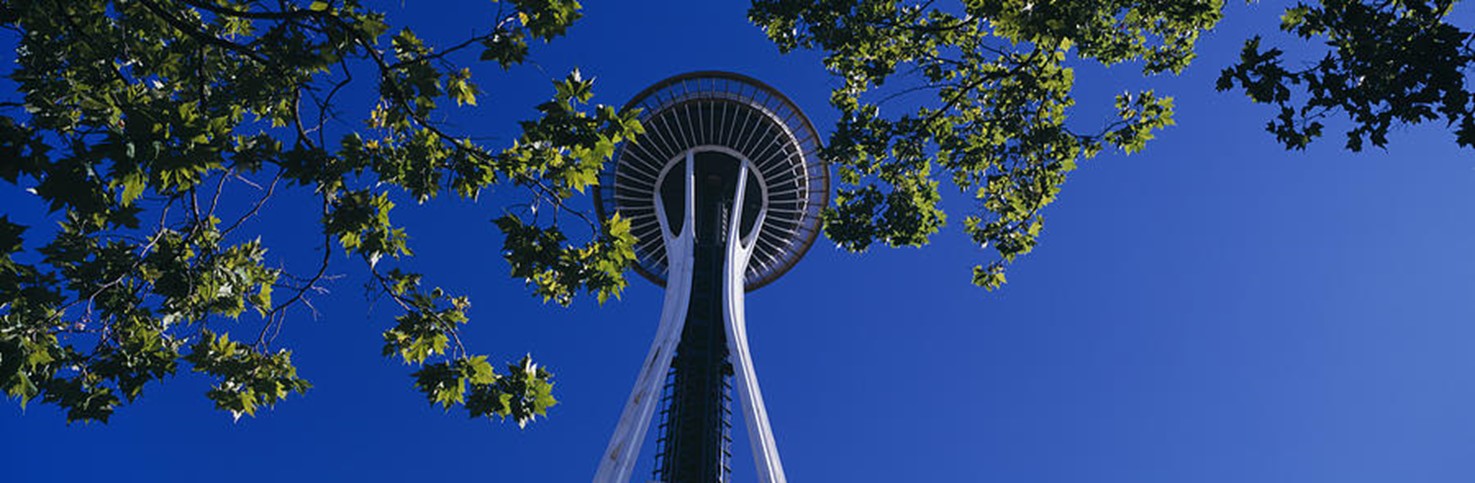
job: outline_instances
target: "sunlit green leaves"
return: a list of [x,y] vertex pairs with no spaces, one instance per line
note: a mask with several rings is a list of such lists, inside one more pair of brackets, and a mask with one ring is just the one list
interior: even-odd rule
[[[412,254],[407,231],[389,216],[397,201],[429,202],[447,191],[469,200],[502,181],[526,191],[530,206],[551,206],[569,219],[585,216],[562,202],[592,185],[617,144],[640,130],[634,114],[591,104],[593,81],[576,73],[562,79],[511,147],[489,148],[444,124],[443,108],[476,106],[483,92],[466,63],[479,57],[509,67],[527,60],[530,39],[547,41],[563,34],[580,15],[580,4],[570,0],[516,0],[489,14],[483,33],[442,49],[356,0],[269,2],[70,0],[29,0],[0,6],[0,24],[20,34],[12,79],[20,88],[0,105],[0,180],[34,195],[63,221],[48,239],[20,240],[26,229],[0,216],[0,387],[23,404],[37,398],[65,409],[70,420],[107,420],[116,408],[141,396],[148,384],[173,374],[181,361],[217,380],[206,396],[221,410],[246,416],[308,386],[273,339],[332,276],[328,265],[343,252],[364,260],[382,292],[403,310],[385,334],[385,352],[428,370],[449,363],[468,381],[465,397],[439,391],[441,403],[465,404],[475,414],[511,417],[523,424],[552,404],[546,370],[519,370],[498,377],[484,359],[470,357],[458,337],[470,302],[435,288],[420,288],[421,276],[383,266]],[[627,225],[615,220],[610,229],[569,230],[588,244],[571,250],[549,279],[607,298],[624,286],[623,269],[634,259]],[[321,247],[323,259],[270,266],[257,215],[283,208],[271,199],[286,187],[304,190],[322,227],[293,240]],[[565,235],[554,216],[533,222]],[[230,340],[223,326],[252,335],[249,341]],[[371,93],[368,105],[351,104],[364,96],[339,95],[349,90]],[[367,111],[360,123],[346,117]],[[361,128],[344,134],[342,124]]]
[[538,119],[520,122],[524,133],[512,147],[503,151],[498,158],[498,168],[510,174],[516,183],[534,186],[545,194],[561,201],[595,183],[604,162],[613,156],[615,145],[643,132],[634,111],[618,112],[613,108],[601,105],[595,107],[592,114],[580,109],[592,99],[594,80],[585,78],[576,70],[563,79],[554,83],[555,90],[554,99],[537,106],[542,116]]
[[41,389],[39,385],[46,384],[58,370],[57,361],[63,357],[54,335],[42,333],[35,330],[28,330],[18,319],[8,316],[0,316],[0,323],[4,323],[4,328],[0,330],[0,385],[8,397],[17,398],[23,407],[32,399],[40,395]]
[[[494,412],[502,416],[504,406],[505,412],[518,423],[520,427],[540,416],[545,416],[547,409],[557,404],[557,400],[552,395],[551,374],[542,367],[534,363],[530,357],[524,357],[517,364],[508,364],[508,374],[498,381],[499,397],[502,407],[468,403],[468,410],[475,414],[490,414]],[[476,402],[481,402],[484,398],[478,396]]]
[[440,405],[445,410],[455,405],[465,404],[468,383],[477,391],[485,390],[478,388],[496,385],[501,378],[487,361],[486,356],[473,356],[432,364],[427,364],[412,375],[416,380],[415,384],[432,404]]
[[566,237],[558,227],[541,227],[526,223],[515,215],[507,214],[494,221],[504,235],[503,253],[506,260],[512,265],[512,277],[523,279],[545,301],[553,300],[561,305],[569,305],[580,290],[595,294],[601,304],[611,296],[618,297],[627,283],[623,273],[624,269],[634,262],[634,238],[630,231],[630,223],[616,214],[602,224],[602,235],[582,246],[574,246],[566,243]]
[[175,372],[177,360],[184,342],[173,338],[165,332],[166,328],[162,322],[142,313],[135,313],[115,324],[113,329],[116,333],[117,345],[100,348],[94,356],[93,369],[98,376],[116,381],[119,391],[130,403],[138,398],[148,382],[161,379]]
[[997,289],[1007,282],[1002,263],[995,262],[986,266],[978,265],[973,268],[972,284],[990,290]]
[[1152,90],[1147,90],[1136,95],[1124,94],[1117,96],[1115,105],[1121,120],[1117,128],[1109,131],[1102,137],[1104,141],[1128,153],[1138,152],[1145,148],[1147,141],[1153,139],[1155,131],[1174,124],[1173,117],[1173,98],[1157,98]]
[[422,392],[430,403],[447,410],[456,405],[464,406],[470,417],[512,418],[522,427],[557,402],[552,395],[551,373],[533,363],[529,356],[508,367],[508,374],[497,374],[485,356],[467,354],[457,337],[457,326],[467,322],[466,312],[470,303],[463,297],[450,297],[437,288],[427,292],[419,289],[419,275],[393,271],[382,279],[393,297],[407,305],[407,313],[397,318],[398,325],[384,332],[384,356],[397,356],[407,363],[421,366],[412,375],[415,387]]
[[384,356],[398,354],[406,363],[417,364],[422,363],[431,356],[445,354],[452,336],[459,325],[468,322],[464,311],[471,305],[465,297],[448,297],[441,289],[437,288],[427,292],[411,291],[402,296],[408,301],[409,308],[405,314],[396,317],[396,326],[384,332]]
[[166,324],[178,321],[199,321],[216,314],[236,318],[249,307],[262,315],[271,309],[271,295],[281,271],[265,266],[266,249],[258,239],[231,246],[221,246],[221,236],[215,225],[219,221],[212,217],[184,231],[162,230],[154,236],[153,249],[148,256],[100,279],[109,280],[136,277],[143,282],[152,284],[155,295],[162,297],[156,310],[164,314]]
[[620,294],[627,283],[623,271],[634,262],[633,239],[628,221],[616,216],[597,224],[582,213],[574,213],[595,236],[581,247],[566,243],[568,238],[562,226],[539,221],[535,207],[546,204],[556,214],[568,211],[565,200],[595,184],[604,163],[613,157],[615,145],[644,132],[633,111],[620,112],[611,107],[599,105],[590,113],[580,110],[593,96],[593,81],[575,71],[555,84],[554,99],[538,106],[542,118],[522,122],[523,137],[497,157],[498,168],[514,182],[538,192],[529,221],[511,212],[493,220],[504,235],[503,254],[512,267],[512,276],[523,280],[544,300],[569,305],[579,291],[595,294],[601,303]]
[[[1034,248],[1043,226],[1042,209],[1056,198],[1068,172],[1109,145],[1127,154],[1141,150],[1157,130],[1172,124],[1172,100],[1147,91],[1122,95],[1116,103],[1121,120],[1085,129],[1068,124],[1075,79],[1071,63],[1084,59],[1107,65],[1136,62],[1144,74],[1181,71],[1193,58],[1196,39],[1219,20],[1222,1],[1114,2],[1097,1],[1047,2],[1016,0],[967,1],[958,5],[888,0],[756,0],[748,14],[784,52],[811,48],[825,53],[824,66],[843,83],[831,92],[830,102],[841,114],[823,155],[837,168],[839,185],[834,205],[823,212],[824,232],[844,248],[861,252],[878,240],[890,246],[923,246],[946,222],[936,177],[945,176],[976,202],[965,218],[964,231],[981,246],[994,248],[999,259],[974,267],[973,283],[991,289],[1004,283],[1004,265]],[[916,107],[882,113],[882,105],[895,101]]]
[[345,250],[358,254],[373,264],[385,255],[396,257],[410,253],[406,244],[407,236],[402,228],[395,227],[390,221],[389,214],[394,205],[384,192],[374,193],[369,190],[356,190],[342,195],[331,203],[331,209],[324,217],[323,226],[327,234],[334,237]]
[[448,80],[447,91],[448,95],[459,105],[476,105],[476,95],[479,91],[475,84],[470,82],[471,73],[469,69],[464,68],[450,75]]
[[559,402],[552,396],[552,374],[525,357],[517,363],[507,365],[507,374],[495,374],[483,356],[477,356],[426,368],[416,373],[417,384],[433,403],[449,408],[451,402],[464,404],[469,416],[493,419],[512,418],[521,428],[541,415],[545,417],[547,409]]
[[302,394],[312,386],[306,380],[299,377],[291,361],[291,352],[284,349],[269,353],[236,341],[231,341],[228,334],[217,335],[206,330],[198,341],[192,345],[190,352],[184,359],[192,364],[194,372],[201,372],[215,378],[217,382],[205,395],[214,402],[217,409],[228,411],[237,419],[243,414],[253,416],[260,407],[270,407],[292,393]]
[[582,17],[581,4],[575,0],[508,0],[518,7],[518,18],[520,23],[524,25],[532,36],[546,41],[563,35],[573,22]]

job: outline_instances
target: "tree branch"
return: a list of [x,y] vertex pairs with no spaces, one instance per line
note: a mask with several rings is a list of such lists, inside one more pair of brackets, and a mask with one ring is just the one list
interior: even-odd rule
[[234,43],[195,29],[185,23],[168,12],[164,11],[162,7],[150,0],[138,0],[145,8],[177,30],[190,37],[208,44],[240,54],[262,65],[270,65],[269,61],[249,47]]

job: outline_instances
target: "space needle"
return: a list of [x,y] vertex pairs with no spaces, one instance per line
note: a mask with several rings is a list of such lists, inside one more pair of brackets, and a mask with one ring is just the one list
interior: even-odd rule
[[820,211],[828,202],[828,168],[818,155],[821,144],[814,127],[792,101],[766,84],[740,74],[707,71],[682,74],[660,81],[636,95],[625,107],[638,108],[645,133],[621,145],[602,174],[594,196],[602,220],[616,213],[629,221],[636,238],[637,272],[666,290],[655,338],[595,474],[595,482],[626,482],[632,477],[642,442],[659,410],[661,418],[652,480],[668,482],[728,482],[731,469],[731,422],[733,385],[737,395],[760,482],[785,482],[784,472],[754,369],[746,329],[744,295],[781,277],[806,253],[818,234]]

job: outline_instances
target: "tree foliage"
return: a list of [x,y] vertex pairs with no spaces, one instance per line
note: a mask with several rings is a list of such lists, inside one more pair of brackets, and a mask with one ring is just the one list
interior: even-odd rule
[[[413,384],[435,404],[464,407],[472,417],[508,417],[523,425],[555,404],[550,373],[526,358],[501,372],[462,345],[459,334],[471,303],[385,262],[411,254],[408,232],[392,220],[392,196],[426,202],[446,192],[467,200],[497,184],[525,190],[529,207],[546,206],[580,221],[573,243],[554,218],[503,216],[496,223],[506,233],[505,256],[540,296],[568,305],[577,292],[595,293],[602,300],[621,291],[633,241],[618,219],[602,226],[564,202],[590,185],[617,143],[641,131],[633,113],[590,104],[593,83],[576,71],[554,83],[554,92],[510,147],[490,149],[437,123],[444,108],[476,104],[481,89],[458,59],[486,61],[510,69],[526,60],[531,44],[559,37],[581,14],[576,0],[510,0],[491,15],[485,32],[439,50],[357,0],[263,2],[228,0],[11,0],[0,2],[0,24],[17,38],[17,67],[9,75],[20,87],[0,104],[0,177],[17,189],[30,190],[63,220],[53,234],[0,217],[0,388],[23,404],[37,398],[65,409],[69,421],[106,421],[120,405],[140,397],[148,383],[170,377],[182,364],[216,381],[205,395],[220,409],[246,416],[311,387],[273,340],[287,319],[301,316],[338,250],[365,261],[378,292],[403,310],[384,334],[384,354],[417,366]],[[267,246],[250,229],[276,191],[298,189],[317,199],[321,220],[321,260],[313,270],[296,274],[266,263]],[[332,140],[325,125],[351,111],[338,94],[368,82],[379,94],[353,133]],[[227,209],[221,199],[254,199],[242,209]]]
[[1345,148],[1360,152],[1366,143],[1386,148],[1390,128],[1442,119],[1461,147],[1475,147],[1475,96],[1467,76],[1475,69],[1475,34],[1451,22],[1456,0],[1409,1],[1378,1],[1329,0],[1313,3],[1299,3],[1284,10],[1280,29],[1304,40],[1320,40],[1326,47],[1323,57],[1302,68],[1289,67],[1284,50],[1264,47],[1261,36],[1246,41],[1239,62],[1223,71],[1217,85],[1219,90],[1242,89],[1254,102],[1275,104],[1278,113],[1266,126],[1286,148],[1303,149],[1323,133],[1325,119],[1343,114],[1350,123],[1345,134]]
[[[992,246],[998,257],[973,268],[973,283],[992,289],[1005,282],[1004,265],[1033,249],[1044,225],[1041,210],[1055,199],[1063,182],[1078,163],[1110,147],[1128,153],[1140,151],[1158,130],[1173,123],[1173,99],[1147,90],[1119,95],[1113,103],[1119,119],[1084,131],[1068,122],[1075,79],[1071,62],[1135,63],[1145,75],[1180,72],[1193,58],[1197,37],[1220,19],[1222,2],[1216,0],[1078,1],[972,0],[954,4],[885,0],[756,0],[748,14],[784,52],[811,48],[825,53],[824,66],[843,83],[831,93],[830,102],[841,113],[824,155],[838,167],[839,186],[835,204],[823,213],[825,234],[850,251],[865,251],[874,241],[893,246],[920,246],[948,220],[940,205],[939,178],[944,177],[975,200],[963,221],[963,229],[979,246]],[[910,96],[918,107],[883,114],[882,105]]]
[[[508,70],[526,61],[532,45],[560,37],[582,15],[576,0],[511,0],[498,3],[484,33],[438,48],[358,0],[0,0],[0,25],[16,39],[18,91],[0,99],[0,179],[41,199],[62,223],[54,231],[24,226],[0,214],[0,387],[23,404],[36,399],[64,408],[69,420],[100,421],[184,364],[216,381],[205,396],[239,418],[311,387],[274,339],[287,320],[306,315],[336,252],[363,260],[375,291],[401,309],[383,336],[383,354],[417,367],[410,377],[431,404],[525,424],[553,406],[551,373],[526,357],[501,371],[460,342],[471,302],[403,269],[398,259],[412,254],[409,232],[390,218],[397,200],[472,199],[493,186],[518,188],[527,198],[495,217],[512,275],[543,300],[568,305],[582,292],[603,301],[622,292],[635,241],[624,219],[595,220],[567,202],[590,187],[617,144],[642,131],[634,113],[591,104],[593,83],[576,71],[561,79],[509,147],[489,148],[441,123],[447,109],[476,105],[482,91],[466,65],[477,60]],[[846,249],[924,245],[949,219],[941,206],[943,178],[972,200],[961,221],[966,235],[995,254],[973,267],[972,282],[992,290],[1005,282],[1005,266],[1036,247],[1044,212],[1077,164],[1108,150],[1134,154],[1173,120],[1173,98],[1144,89],[1116,96],[1113,122],[1084,126],[1070,117],[1076,102],[1074,66],[1126,64],[1147,76],[1180,73],[1195,57],[1196,41],[1222,18],[1223,0],[816,0],[754,0],[748,16],[783,52],[816,49],[839,84],[828,98],[840,115],[822,154],[837,168],[838,192],[823,214],[825,234]],[[1347,116],[1347,149],[1384,145],[1395,126],[1443,119],[1462,146],[1475,146],[1475,101],[1466,78],[1475,61],[1475,36],[1450,21],[1455,1],[1325,1],[1288,7],[1280,27],[1298,38],[1325,42],[1325,57],[1302,68],[1258,37],[1246,41],[1240,62],[1224,70],[1217,85],[1279,108],[1267,128],[1288,148],[1302,148],[1322,134],[1326,118]],[[320,216],[322,257],[311,270],[292,272],[266,262],[267,245],[251,229],[279,189],[310,195]],[[367,85],[377,94],[371,105],[348,107],[340,94]],[[353,132],[330,139],[329,123],[362,111]],[[240,208],[220,200],[248,199]]]
[[[1120,119],[1096,128],[1071,123],[1075,64],[1135,64],[1145,76],[1181,72],[1194,58],[1197,38],[1220,20],[1225,5],[1219,0],[967,0],[960,2],[885,0],[755,0],[748,16],[785,52],[809,48],[824,53],[824,66],[840,81],[829,101],[841,113],[824,154],[839,168],[836,203],[824,212],[825,233],[847,250],[864,251],[876,241],[892,246],[921,246],[947,222],[938,187],[943,176],[974,200],[962,228],[979,246],[992,247],[998,258],[973,268],[973,282],[989,289],[1003,284],[1005,265],[1034,248],[1043,227],[1042,209],[1055,199],[1069,171],[1109,147],[1129,154],[1143,149],[1156,131],[1173,123],[1173,98],[1145,90],[1118,96],[1114,104]],[[1279,112],[1266,128],[1288,148],[1302,148],[1322,134],[1326,118],[1347,117],[1346,149],[1386,145],[1390,128],[1442,119],[1462,146],[1475,146],[1475,99],[1467,76],[1475,66],[1475,35],[1451,22],[1456,0],[1390,1],[1326,0],[1287,7],[1280,28],[1302,39],[1322,41],[1328,50],[1323,58],[1296,70],[1281,49],[1263,47],[1260,36],[1246,41],[1240,62],[1222,71],[1218,90],[1242,89],[1255,102],[1275,104]]]

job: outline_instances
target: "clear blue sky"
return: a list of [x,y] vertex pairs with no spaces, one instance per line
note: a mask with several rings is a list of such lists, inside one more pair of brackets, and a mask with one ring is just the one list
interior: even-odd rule
[[[1139,155],[1104,154],[1074,172],[1049,217],[1041,245],[1012,269],[1008,286],[992,294],[970,286],[968,268],[986,255],[951,226],[928,247],[848,254],[823,239],[786,278],[747,297],[751,344],[785,466],[792,481],[1195,482],[1469,482],[1475,473],[1475,157],[1437,127],[1399,130],[1387,152],[1345,153],[1335,137],[1304,152],[1284,152],[1262,128],[1270,111],[1235,94],[1213,92],[1213,81],[1250,32],[1270,32],[1278,23],[1276,6],[1230,2],[1227,20],[1201,43],[1201,56],[1183,76],[1149,82],[1178,100],[1177,122]],[[555,370],[560,406],[525,430],[433,409],[410,387],[409,368],[378,355],[393,309],[366,301],[356,261],[340,257],[332,296],[314,300],[322,317],[294,319],[281,336],[315,389],[239,423],[209,407],[205,379],[183,371],[104,424],[66,426],[62,413],[45,405],[0,405],[0,455],[7,481],[498,481],[588,481],[654,333],[661,292],[637,277],[622,300],[601,307],[581,298],[571,310],[542,304],[507,276],[492,218],[509,192],[470,202],[403,203],[394,216],[409,225],[417,257],[405,264],[473,300],[468,345],[508,361],[529,352]],[[653,81],[688,70],[727,69],[763,79],[794,98],[823,131],[835,118],[826,101],[832,81],[812,54],[781,56],[744,17],[745,2],[591,2],[568,37],[533,51],[534,66],[503,74],[489,64],[475,67],[485,91],[480,108],[453,116],[457,127],[505,143],[549,90],[548,80],[576,67],[597,78],[597,101],[618,105]],[[391,16],[444,43],[490,22],[490,3],[470,0],[391,6]],[[311,214],[294,213],[290,194],[273,202],[276,214],[257,225],[277,261],[300,270],[312,263],[315,247],[292,236],[318,232]],[[1146,84],[1130,69],[1081,69],[1081,121],[1099,119],[1110,94]],[[0,200],[11,218],[39,221],[36,203],[7,188]],[[751,482],[751,462],[739,434],[735,478]],[[950,196],[948,209],[967,208],[966,200]]]

